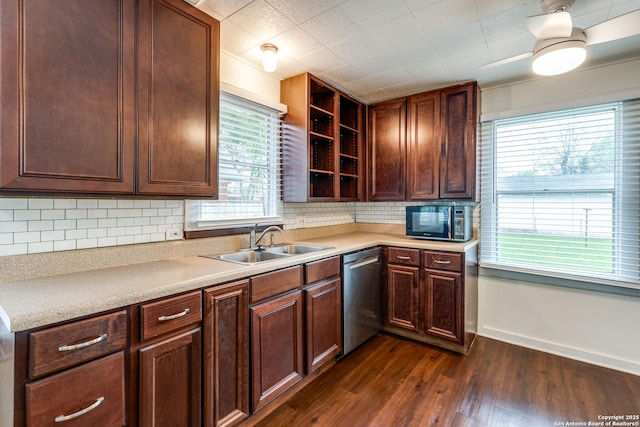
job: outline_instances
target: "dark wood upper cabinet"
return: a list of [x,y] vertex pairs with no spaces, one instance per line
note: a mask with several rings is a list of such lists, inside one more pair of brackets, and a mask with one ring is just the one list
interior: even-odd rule
[[134,53],[136,0],[69,0],[61,7],[58,3],[45,0],[3,0],[0,6],[1,82],[2,105],[0,151],[0,189],[27,192],[134,193],[135,98]]
[[372,105],[369,110],[368,173],[368,201],[379,201],[405,200],[406,148],[406,99],[387,101]]
[[477,94],[477,83],[470,83],[446,89],[441,92],[441,112],[440,116],[441,124],[440,198],[455,198],[476,199],[475,187],[476,153]]
[[409,97],[408,102],[408,160],[408,169],[407,182],[409,189],[408,198],[412,200],[419,199],[439,199],[440,132],[440,93],[435,91]]
[[138,192],[142,194],[178,194],[190,196],[217,196],[217,143],[219,88],[218,78],[219,72],[219,25],[218,21],[181,0],[147,0],[140,3],[138,56],[139,60],[138,87],[139,104],[138,119]]
[[57,2],[41,0],[3,0],[0,9],[1,100],[0,133],[0,192],[29,194],[61,193],[103,195],[142,194],[176,196],[215,196],[217,192],[217,149],[219,22],[181,0],[68,0],[62,8]]
[[364,193],[364,131],[363,120],[364,108],[362,104],[308,73],[304,73],[284,80],[281,84],[281,101],[289,107],[283,126],[283,199],[288,202],[339,201],[349,201],[362,200]]
[[373,201],[455,199],[475,199],[475,178],[477,99],[477,84],[474,82],[371,105],[369,112],[369,139],[368,144],[369,176],[368,200]]

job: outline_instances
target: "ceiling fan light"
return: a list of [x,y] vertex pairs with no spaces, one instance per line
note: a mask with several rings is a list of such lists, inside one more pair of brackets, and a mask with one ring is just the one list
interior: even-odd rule
[[268,72],[274,72],[277,67],[277,54],[278,48],[274,45],[270,43],[266,43],[261,45],[262,55],[262,61],[263,69]]
[[545,76],[563,74],[576,68],[582,64],[586,58],[585,42],[581,40],[568,40],[553,44],[538,50],[534,54],[534,58],[532,68],[534,73]]

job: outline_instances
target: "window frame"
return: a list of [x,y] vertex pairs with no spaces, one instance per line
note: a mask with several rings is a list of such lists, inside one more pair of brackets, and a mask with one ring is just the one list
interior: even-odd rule
[[[271,151],[272,158],[277,158],[278,168],[273,179],[269,179],[271,196],[269,202],[273,208],[270,215],[245,217],[237,219],[228,218],[216,220],[198,217],[202,204],[209,204],[222,203],[217,200],[195,200],[191,199],[185,201],[185,234],[187,238],[205,237],[245,233],[252,229],[258,222],[261,226],[268,225],[283,225],[282,178],[282,117],[286,112],[286,106],[261,99],[231,86],[227,85],[221,89],[221,105],[228,98],[234,101],[234,105],[245,104],[247,110],[255,109],[262,110],[272,110],[278,117],[277,121],[278,127],[274,135],[275,147],[269,147],[264,151]],[[225,162],[218,159],[218,175],[222,169],[220,165]],[[222,129],[224,118],[219,117],[219,125]],[[219,185],[225,180],[219,174]],[[218,150],[219,156],[222,150]]]
[[[498,171],[496,130],[497,124],[538,119],[542,116],[556,113],[560,116],[575,115],[581,112],[601,107],[603,110],[617,104],[615,123],[614,187],[611,191],[612,197],[611,213],[613,250],[612,263],[615,270],[623,257],[627,259],[637,259],[639,250],[637,242],[622,255],[621,242],[625,236],[623,229],[633,227],[631,234],[637,234],[639,221],[627,215],[622,222],[623,208],[628,209],[627,205],[622,206],[622,192],[630,191],[632,196],[640,191],[638,184],[632,184],[629,189],[621,185],[623,165],[617,164],[623,161],[623,152],[630,149],[633,155],[638,151],[638,137],[623,142],[620,138],[624,129],[625,101],[620,101],[585,107],[571,108],[554,112],[531,114],[506,118],[499,118],[481,123],[480,132],[482,139],[480,146],[482,162],[480,166],[481,190],[481,203],[480,216],[481,230],[480,239],[481,250],[480,267],[483,275],[584,289],[627,295],[640,296],[640,283],[637,263],[630,270],[634,277],[621,275],[628,270],[624,269],[612,275],[583,272],[578,274],[574,272],[564,273],[555,268],[552,272],[543,265],[534,266],[520,265],[499,260],[497,244],[498,222],[498,198],[500,193],[497,188]],[[640,115],[637,111],[639,100],[630,100],[633,117],[637,121]],[[632,179],[638,176],[640,166],[637,159],[630,166]],[[637,202],[629,204],[638,215],[640,209]],[[517,192],[518,195],[531,194],[530,191]],[[607,189],[601,188],[598,193],[606,193]],[[563,190],[558,193],[575,193]]]

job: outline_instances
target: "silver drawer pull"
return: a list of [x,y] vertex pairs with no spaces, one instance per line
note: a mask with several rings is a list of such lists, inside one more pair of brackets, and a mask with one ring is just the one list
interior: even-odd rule
[[104,333],[106,334],[101,335],[94,339],[84,342],[77,344],[60,346],[58,349],[59,352],[69,351],[71,350],[75,350],[87,347],[91,345],[96,344],[106,339],[108,334]]
[[68,415],[61,415],[56,417],[54,421],[56,423],[64,422],[81,416],[91,411],[101,405],[105,399],[104,397],[99,397],[93,404],[86,408],[72,414]]
[[171,320],[182,317],[186,315],[190,312],[190,308],[186,308],[186,309],[179,313],[173,314],[174,315],[160,316],[158,317],[158,321],[166,321]]
[[435,260],[433,261],[437,264],[442,264],[447,265],[451,264],[451,261],[449,260],[441,261],[443,260]]
[[411,257],[409,256],[396,256],[397,259],[402,260],[411,260]]

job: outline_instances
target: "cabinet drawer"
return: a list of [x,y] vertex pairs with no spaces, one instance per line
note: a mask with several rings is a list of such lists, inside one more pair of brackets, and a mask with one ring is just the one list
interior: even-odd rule
[[333,257],[331,258],[325,259],[305,264],[305,275],[306,279],[305,283],[308,284],[314,283],[328,278],[340,275],[340,257]]
[[191,293],[141,305],[141,322],[142,328],[141,333],[143,341],[178,329],[185,326],[201,322],[202,318],[202,299],[200,290]]
[[28,426],[50,426],[59,423],[66,426],[125,426],[124,411],[124,359],[122,351],[114,354],[38,381],[25,385],[26,401],[26,417]]
[[258,301],[275,296],[282,293],[298,288],[302,282],[302,266],[296,266],[289,268],[252,277],[250,281],[250,303]]
[[401,264],[406,265],[419,266],[420,258],[420,252],[418,249],[400,248],[389,248],[388,257],[388,263],[393,264]]
[[454,253],[424,251],[424,264],[425,268],[461,272],[462,270],[462,254]]
[[30,355],[29,366],[29,374],[32,379],[97,358],[104,355],[125,348],[127,333],[127,315],[125,310],[71,323],[35,332],[29,334]]

